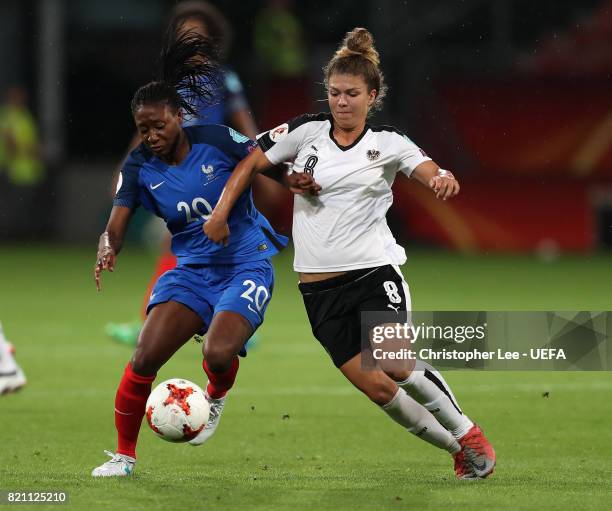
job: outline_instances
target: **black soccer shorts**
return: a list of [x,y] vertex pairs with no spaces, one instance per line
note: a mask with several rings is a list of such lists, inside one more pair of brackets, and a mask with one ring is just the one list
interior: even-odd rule
[[[398,267],[390,265],[380,267],[354,270],[333,278],[316,282],[299,284],[313,334],[329,354],[335,366],[338,368],[362,351],[362,312],[368,311],[391,312],[395,311],[399,322],[405,322],[411,307],[409,291]],[[373,324],[366,327],[372,328]]]

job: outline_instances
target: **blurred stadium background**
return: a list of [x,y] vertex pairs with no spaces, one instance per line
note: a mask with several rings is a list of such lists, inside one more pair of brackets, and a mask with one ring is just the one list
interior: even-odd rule
[[[567,251],[582,253],[612,247],[612,122],[610,87],[612,64],[612,2],[601,0],[564,1],[480,0],[423,2],[346,0],[295,2],[277,0],[240,2],[214,1],[235,28],[228,64],[239,73],[260,130],[271,128],[300,113],[324,110],[321,68],[348,29],[361,24],[373,31],[391,91],[384,108],[371,122],[398,125],[441,164],[460,175],[464,183],[462,196],[446,205],[437,204],[426,190],[398,181],[391,221],[399,237],[411,243],[472,252],[537,252],[550,256]],[[31,152],[15,163],[8,158],[6,136],[0,151],[0,239],[31,238],[80,243],[93,241],[103,225],[109,203],[111,177],[134,131],[128,104],[135,89],[151,78],[168,12],[176,2],[168,0],[55,0],[35,1],[3,0],[0,5],[1,62],[0,86],[5,102],[17,103],[30,110],[39,135],[29,134],[25,125],[16,139]],[[289,230],[288,197],[272,215],[278,228]]]
[[[409,503],[421,509],[473,509],[476,503],[495,509],[607,508],[610,497],[610,373],[449,373],[448,378],[466,409],[471,410],[492,439],[501,460],[495,477],[484,486],[456,487],[447,458],[405,437],[339,377],[310,333],[291,270],[291,249],[276,259],[277,287],[255,351],[245,362],[219,434],[205,454],[166,445],[143,433],[143,462],[135,485],[93,485],[88,474],[106,448],[113,448],[112,404],[116,385],[130,350],[105,338],[106,322],[135,319],[154,263],[158,233],[144,212],[136,217],[115,275],[104,276],[104,293],[95,294],[92,274],[96,243],[110,210],[111,180],[134,131],[128,103],[137,87],[151,79],[172,0],[1,0],[0,9],[0,319],[30,382],[23,392],[0,400],[0,488],[69,489],[76,508],[107,509],[116,497],[131,509],[186,508],[206,495],[206,509],[341,509],[400,508]],[[428,191],[398,178],[389,222],[410,256],[404,269],[416,309],[435,310],[611,310],[612,294],[612,0],[439,0],[430,2],[389,0],[238,1],[213,1],[232,23],[235,37],[227,62],[239,74],[260,130],[269,129],[300,113],[326,110],[321,69],[347,30],[363,25],[373,32],[391,90],[384,109],[371,120],[375,124],[392,124],[404,130],[442,166],[454,171],[462,181],[462,195],[447,203],[437,203]],[[160,378],[178,375],[200,381],[198,347],[190,343],[160,372]],[[291,198],[282,191],[263,207],[279,230],[290,232]],[[162,494],[172,473],[174,493]],[[407,469],[398,481],[398,463]]]

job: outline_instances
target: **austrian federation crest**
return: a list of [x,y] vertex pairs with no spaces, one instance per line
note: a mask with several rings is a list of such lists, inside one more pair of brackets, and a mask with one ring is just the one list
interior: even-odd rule
[[380,151],[372,149],[367,151],[367,157],[370,161],[374,161],[378,159],[380,155]]

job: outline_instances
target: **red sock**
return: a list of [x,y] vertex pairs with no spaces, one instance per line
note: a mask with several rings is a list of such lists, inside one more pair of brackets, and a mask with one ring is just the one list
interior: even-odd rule
[[134,373],[130,362],[125,370],[117,391],[115,402],[115,423],[118,434],[118,444],[117,453],[123,454],[128,456],[135,457],[135,452],[138,435],[142,419],[145,413],[145,407],[146,401],[151,391],[152,383],[156,376],[142,376]]
[[231,389],[235,381],[239,367],[239,356],[234,356],[231,367],[226,371],[222,373],[214,373],[209,369],[205,360],[203,362],[203,368],[208,377],[209,381],[207,388],[208,395],[213,399],[218,399],[224,397],[229,389]]
[[177,263],[177,259],[171,252],[166,252],[161,254],[157,261],[155,270],[148,285],[148,287],[143,302],[142,316],[143,320],[146,318],[146,310],[149,302],[150,296],[156,283],[160,276],[164,274],[167,271],[176,267]]

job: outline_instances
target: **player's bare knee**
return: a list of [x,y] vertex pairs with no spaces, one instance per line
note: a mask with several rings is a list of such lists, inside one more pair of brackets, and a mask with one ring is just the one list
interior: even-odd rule
[[223,372],[230,368],[234,354],[227,344],[218,339],[213,340],[208,339],[203,349],[204,358],[209,369],[213,372]]
[[[403,382],[409,377],[415,365],[415,360],[411,359],[406,360],[394,359],[390,359],[388,360],[384,360],[380,362],[380,369],[390,378],[396,382]],[[411,349],[408,346],[407,349]]]
[[392,400],[398,388],[392,382],[381,379],[375,379],[367,384],[362,390],[368,397],[373,402],[380,406],[387,404]]
[[159,358],[149,351],[145,349],[137,348],[131,360],[132,370],[139,375],[146,376],[156,374],[163,364],[163,361],[160,361]]
[[396,382],[402,382],[406,380],[410,375],[411,371],[407,369],[386,369],[384,372],[393,380]]

